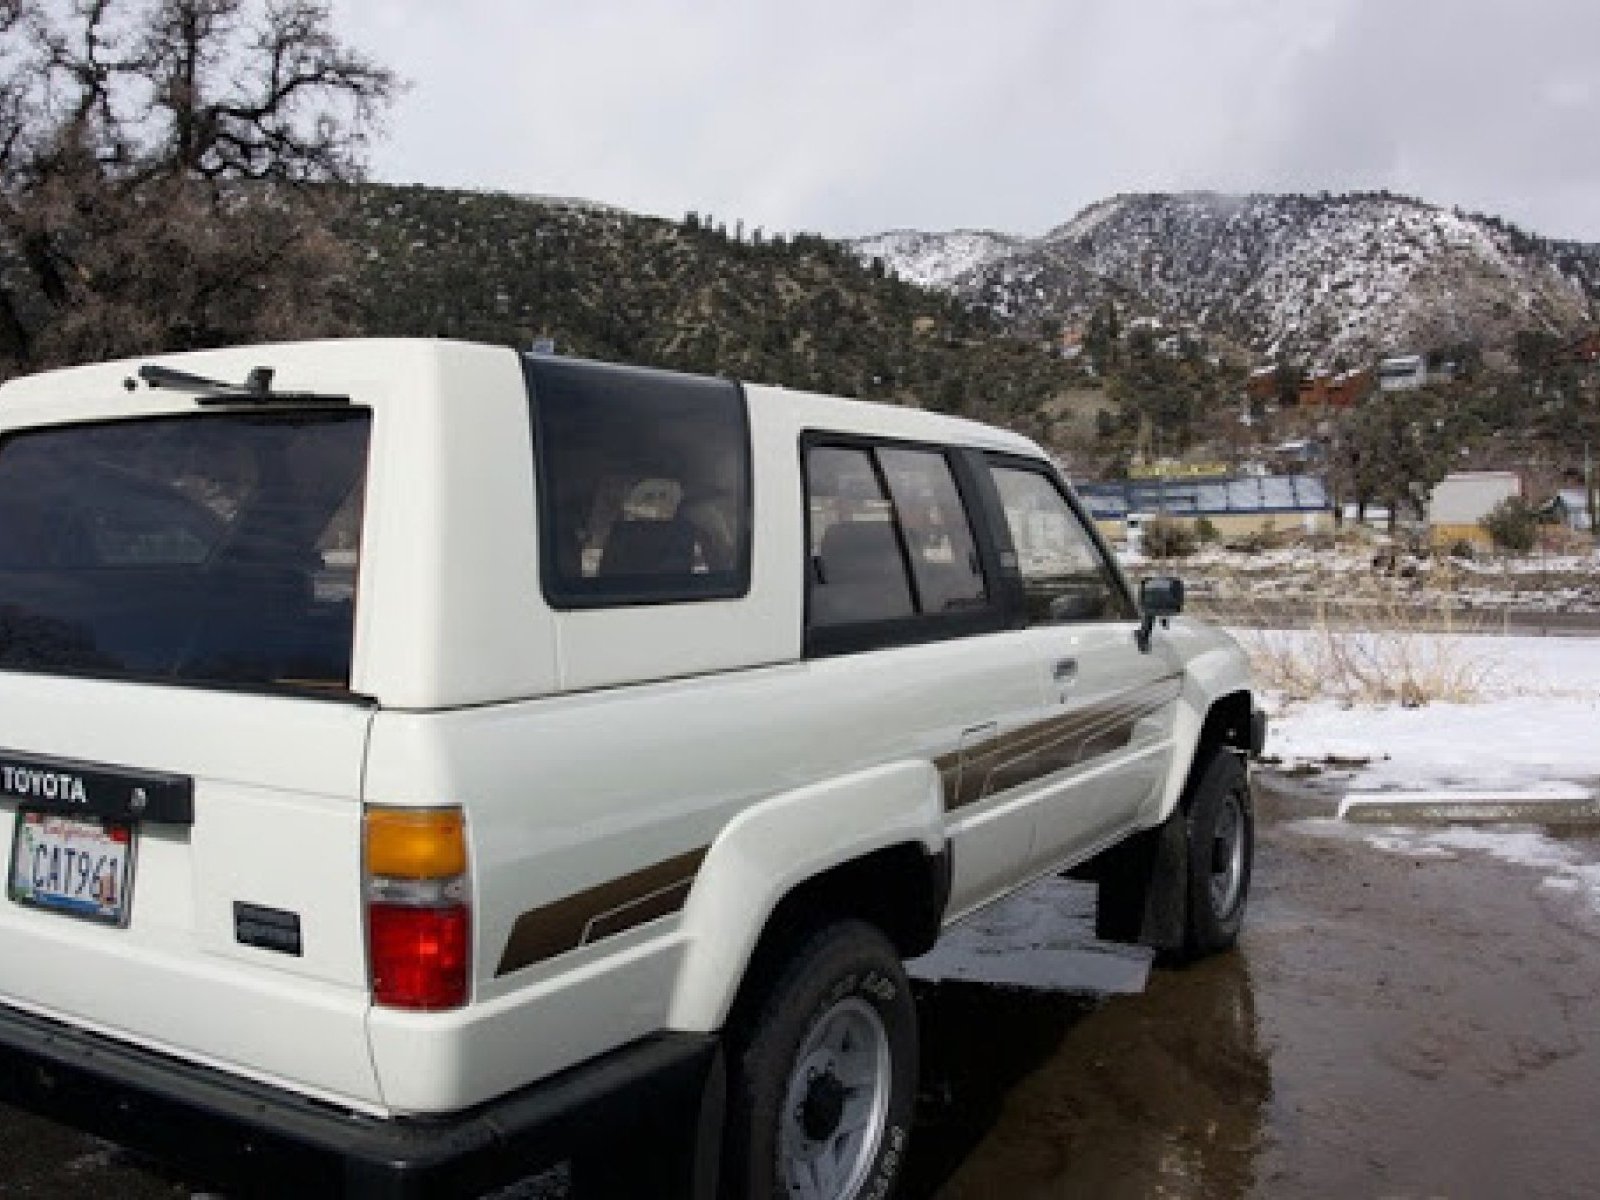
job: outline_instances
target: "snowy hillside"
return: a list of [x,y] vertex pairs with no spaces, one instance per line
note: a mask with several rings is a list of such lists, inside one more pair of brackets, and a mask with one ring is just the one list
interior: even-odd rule
[[1503,223],[1385,194],[1229,196],[1189,193],[1123,196],[1096,204],[1040,239],[899,233],[857,243],[857,252],[878,254],[901,275],[948,288],[1013,320],[1032,322],[1048,316],[1077,322],[1108,296],[1181,323],[1193,323],[1241,341],[1263,354],[1297,355],[1320,361],[1472,340],[1504,345],[1523,328],[1572,333],[1599,320],[1600,248],[1533,238]]
[[965,230],[939,234],[926,234],[904,229],[857,240],[851,246],[863,260],[882,259],[901,278],[921,286],[943,288],[952,286],[971,271],[1026,244],[1025,240],[991,232]]

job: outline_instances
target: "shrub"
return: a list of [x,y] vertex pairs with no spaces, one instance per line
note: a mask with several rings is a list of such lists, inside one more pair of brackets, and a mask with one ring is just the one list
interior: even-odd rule
[[1492,665],[1480,656],[1470,634],[1481,625],[1457,619],[1447,607],[1434,614],[1395,604],[1372,606],[1334,604],[1322,608],[1308,630],[1255,629],[1242,635],[1257,680],[1292,702],[1332,701],[1343,706],[1397,705],[1412,708],[1435,702],[1468,703],[1481,699],[1495,681]]
[[1260,528],[1248,531],[1229,539],[1223,546],[1228,550],[1247,555],[1257,555],[1277,547],[1278,538],[1270,520]]
[[1197,548],[1195,532],[1182,522],[1169,517],[1157,516],[1145,523],[1143,534],[1143,550],[1146,555],[1158,558],[1182,558],[1193,554]]
[[1470,561],[1476,558],[1476,549],[1468,539],[1458,539],[1449,546],[1448,552],[1449,558]]
[[1499,549],[1516,553],[1526,553],[1532,550],[1536,541],[1539,523],[1537,511],[1519,495],[1504,499],[1479,522]]
[[1202,516],[1195,522],[1194,533],[1201,544],[1210,544],[1217,541],[1220,535],[1215,525],[1208,517]]

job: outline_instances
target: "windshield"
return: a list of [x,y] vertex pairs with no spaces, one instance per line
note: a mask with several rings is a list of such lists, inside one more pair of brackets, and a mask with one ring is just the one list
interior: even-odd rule
[[354,596],[370,413],[345,407],[336,412],[218,413],[44,429],[11,434],[0,440],[0,668],[219,684],[348,689]]

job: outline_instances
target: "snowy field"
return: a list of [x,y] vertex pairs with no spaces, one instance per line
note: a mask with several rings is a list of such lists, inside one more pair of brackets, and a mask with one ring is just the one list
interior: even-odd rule
[[[1417,634],[1423,648],[1453,659],[1479,681],[1480,699],[1472,703],[1433,702],[1414,708],[1345,706],[1333,700],[1290,702],[1279,696],[1268,697],[1272,720],[1268,751],[1289,771],[1319,768],[1351,790],[1506,789],[1519,792],[1600,792],[1600,638],[1462,637]],[[1248,649],[1293,647],[1299,641],[1309,649],[1318,635],[1309,631],[1240,631],[1235,634]]]
[[[1275,769],[1292,774],[1314,773],[1319,786],[1335,792],[1490,793],[1510,797],[1600,797],[1600,638],[1477,637],[1436,639],[1435,649],[1443,656],[1471,655],[1482,682],[1480,698],[1474,703],[1431,703],[1418,707],[1345,706],[1326,700],[1292,703],[1278,696],[1269,700],[1273,713],[1267,753],[1281,761]],[[1600,918],[1600,842],[1594,837],[1560,837],[1540,828],[1512,825],[1360,827],[1319,819],[1302,823],[1309,833],[1361,839],[1380,852],[1418,859],[1489,858],[1538,870],[1548,894],[1568,897],[1589,923]],[[1237,635],[1247,647],[1314,639],[1310,631],[1243,631]]]

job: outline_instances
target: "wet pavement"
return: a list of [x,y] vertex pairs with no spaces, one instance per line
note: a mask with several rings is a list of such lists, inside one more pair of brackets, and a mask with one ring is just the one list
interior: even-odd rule
[[[1251,911],[1239,951],[1181,971],[1155,970],[1142,994],[1097,997],[955,982],[918,985],[926,1049],[907,1200],[973,1200],[1090,1197],[1588,1197],[1600,1195],[1600,911],[1600,840],[1581,836],[1563,843],[1565,886],[1556,886],[1548,868],[1468,850],[1455,852],[1308,819],[1332,812],[1328,799],[1268,781],[1260,791],[1260,845]],[[0,1197],[188,1196],[191,1188],[97,1142],[0,1108]]]
[[[1261,838],[1251,910],[1239,952],[1180,971],[1155,970],[1145,993],[1096,1004],[980,989],[942,989],[923,1003],[931,1051],[926,1069],[931,1092],[913,1149],[917,1173],[906,1195],[951,1200],[1093,1197],[1592,1197],[1600,1194],[1600,919],[1594,895],[1550,884],[1551,871],[1465,851],[1453,857],[1402,837],[1378,850],[1365,831],[1305,819],[1332,811],[1331,800],[1268,785],[1260,790]],[[1579,838],[1565,848],[1581,864],[1600,864],[1600,840]]]

